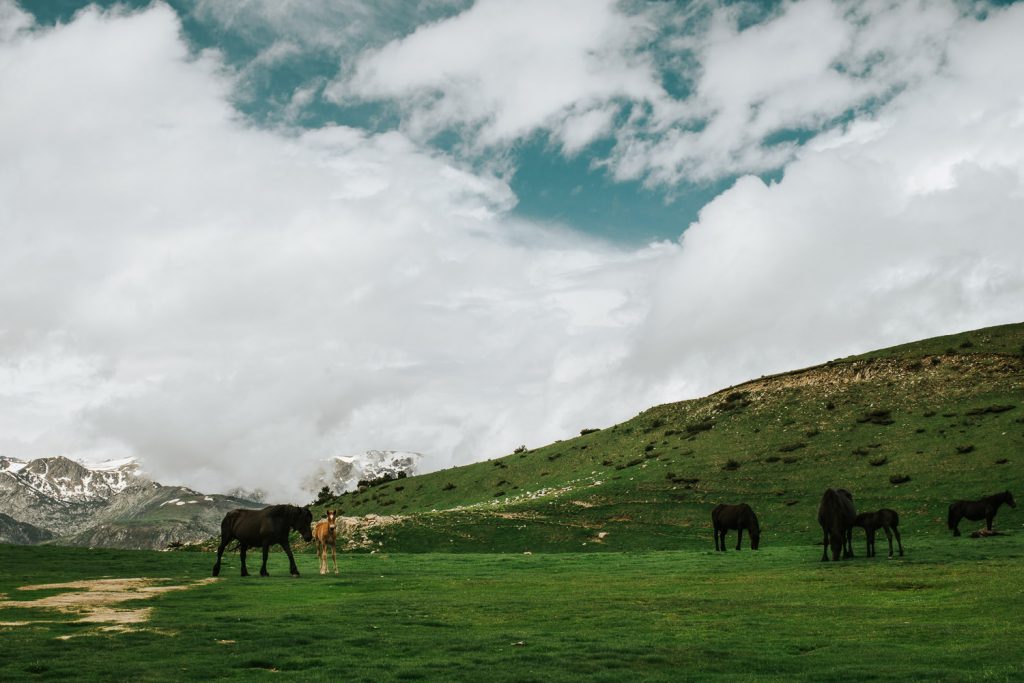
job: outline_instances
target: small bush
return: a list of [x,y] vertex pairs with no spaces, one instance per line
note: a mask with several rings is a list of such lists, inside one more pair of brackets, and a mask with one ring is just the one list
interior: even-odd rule
[[1006,464],[1010,461],[1006,458],[1002,458],[995,461],[995,464]]
[[457,488],[453,483],[449,482],[441,489],[444,491],[448,491],[453,490]]
[[794,442],[794,443],[783,445],[778,448],[779,452],[792,452],[806,447],[808,445],[803,442]]
[[972,452],[976,449],[973,444],[968,444],[966,445],[956,446],[957,453],[962,454],[967,454]]
[[788,456],[783,458],[783,463],[787,464],[791,464],[795,463],[799,461],[799,458],[792,456]]
[[881,466],[887,463],[887,457],[883,456],[869,460],[869,464],[872,466]]
[[601,431],[600,428],[585,428],[580,431],[580,435],[583,436]]
[[894,421],[891,416],[891,411],[883,409],[876,410],[870,411],[855,420],[859,423],[869,423],[879,425],[890,425],[894,423]]
[[528,450],[526,446],[525,445],[521,445],[512,452],[515,454],[524,454],[528,452]]
[[967,410],[965,414],[969,416],[973,416],[987,414],[996,414],[1008,411],[1013,409],[1017,406],[1009,404],[996,404],[984,407]]
[[904,483],[910,481],[911,477],[907,475],[893,475],[889,477],[890,484],[896,485]]
[[688,425],[685,428],[689,434],[696,434],[705,431],[711,430],[714,426],[714,422],[710,420],[706,420]]
[[729,459],[722,467],[723,470],[732,471],[738,469],[741,465],[741,463],[733,459]]
[[772,456],[765,457],[764,462],[769,463],[773,463],[781,461],[781,457],[772,455]]

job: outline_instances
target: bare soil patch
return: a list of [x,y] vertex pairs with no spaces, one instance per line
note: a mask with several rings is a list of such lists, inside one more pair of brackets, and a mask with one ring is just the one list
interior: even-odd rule
[[[29,585],[19,587],[18,591],[59,590],[66,591],[36,599],[12,600],[0,594],[0,606],[10,608],[43,608],[77,616],[76,622],[115,625],[116,630],[130,630],[132,625],[141,624],[149,620],[152,607],[120,606],[125,602],[142,600],[171,591],[183,590],[215,580],[211,578],[185,584],[171,584],[169,579],[147,578],[138,577],[86,580],[62,583]],[[35,622],[21,621],[1,623],[2,627],[28,625]]]

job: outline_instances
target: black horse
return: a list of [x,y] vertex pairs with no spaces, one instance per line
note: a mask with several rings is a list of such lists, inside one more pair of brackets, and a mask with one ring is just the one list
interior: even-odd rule
[[1008,504],[1011,508],[1015,508],[1016,504],[1011,493],[1007,490],[1001,493],[985,497],[977,501],[958,500],[950,505],[948,511],[948,528],[952,530],[954,536],[961,536],[958,526],[961,519],[965,518],[972,521],[986,520],[986,528],[991,532],[993,519],[999,507],[1004,503]]
[[740,550],[742,541],[742,535],[745,528],[748,532],[750,537],[750,546],[751,550],[757,550],[759,546],[760,531],[758,519],[756,515],[748,504],[742,503],[738,505],[721,504],[712,509],[711,517],[714,530],[715,550],[726,551],[725,539],[728,529],[738,529],[738,536],[736,550]]
[[249,547],[263,547],[263,560],[260,572],[260,576],[268,576],[267,563],[270,545],[280,544],[289,558],[291,575],[300,576],[288,541],[289,531],[294,528],[306,542],[312,541],[312,512],[306,507],[299,507],[291,505],[275,505],[258,510],[236,509],[227,513],[221,523],[221,541],[217,553],[217,559],[212,571],[214,577],[219,576],[222,555],[227,545],[236,538],[239,542],[241,576],[248,576],[246,564],[246,552]]
[[879,528],[883,529],[888,541],[889,547],[888,557],[893,558],[893,534],[897,538],[900,556],[904,555],[900,533],[898,528],[899,520],[898,513],[891,509],[884,508],[874,512],[857,514],[853,525],[865,529],[867,544],[867,558],[876,556],[875,547],[875,538],[876,532]]
[[823,532],[823,553],[821,561],[828,561],[828,550],[831,546],[833,561],[838,561],[841,554],[844,559],[853,557],[852,542],[852,530],[856,515],[852,494],[845,489],[833,489],[829,488],[823,493],[818,512],[818,520]]

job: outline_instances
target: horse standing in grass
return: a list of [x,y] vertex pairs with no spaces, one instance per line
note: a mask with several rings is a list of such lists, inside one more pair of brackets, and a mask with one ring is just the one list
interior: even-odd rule
[[893,558],[893,534],[896,537],[899,549],[899,555],[903,556],[904,552],[898,527],[899,521],[898,513],[891,509],[884,508],[875,512],[858,514],[855,519],[854,526],[865,529],[867,545],[867,558],[876,556],[875,547],[875,538],[876,532],[879,528],[883,529],[888,541],[889,547],[888,557]]
[[336,511],[332,510],[327,510],[327,519],[319,520],[313,530],[313,537],[316,541],[317,553],[320,564],[320,575],[328,574],[327,549],[330,547],[334,564],[334,573],[338,574],[338,568],[336,558],[336,534],[337,530],[336,519]]
[[289,505],[275,505],[258,510],[236,509],[227,513],[221,523],[221,542],[218,548],[216,562],[211,573],[215,577],[219,575],[222,555],[227,545],[233,540],[238,540],[241,566],[241,576],[248,576],[246,561],[246,553],[249,547],[262,547],[263,553],[260,576],[268,576],[267,563],[270,546],[276,544],[281,545],[288,557],[290,564],[290,573],[297,577],[299,573],[288,540],[289,532],[293,529],[299,533],[306,542],[312,541],[312,514],[308,508]]
[[737,529],[738,535],[736,550],[740,550],[744,528],[748,531],[750,538],[750,546],[751,550],[757,550],[759,546],[760,531],[758,519],[756,515],[748,504],[742,503],[738,505],[720,504],[713,509],[711,516],[714,532],[715,547],[716,551],[726,551],[725,537],[729,529]]
[[972,521],[986,520],[986,529],[991,532],[993,519],[1001,505],[1005,503],[1015,509],[1016,504],[1011,493],[1007,490],[1001,493],[985,497],[976,501],[958,500],[950,505],[948,511],[948,528],[952,530],[954,536],[961,536],[958,526],[961,519],[965,518]]
[[843,559],[853,557],[852,542],[852,530],[856,515],[856,511],[851,493],[845,489],[833,489],[829,488],[824,493],[818,509],[818,520],[823,532],[823,553],[821,561],[828,561],[828,551],[831,546],[832,561],[838,561],[841,555]]

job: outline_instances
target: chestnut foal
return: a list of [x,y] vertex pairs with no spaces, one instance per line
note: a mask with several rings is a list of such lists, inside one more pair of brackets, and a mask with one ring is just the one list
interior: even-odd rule
[[327,510],[327,519],[318,521],[314,529],[313,534],[317,547],[318,558],[320,561],[320,575],[328,574],[327,549],[330,546],[334,563],[334,573],[338,573],[338,569],[336,557],[336,511],[332,510]]

